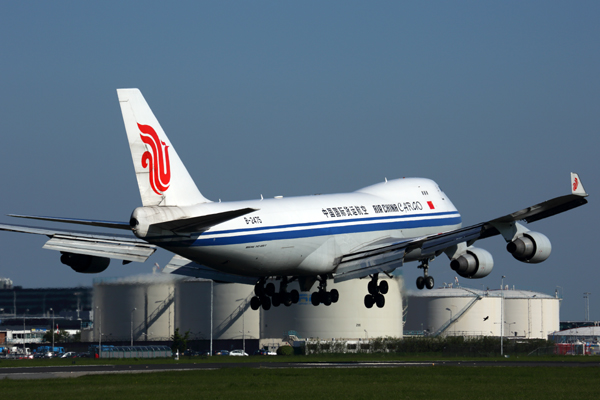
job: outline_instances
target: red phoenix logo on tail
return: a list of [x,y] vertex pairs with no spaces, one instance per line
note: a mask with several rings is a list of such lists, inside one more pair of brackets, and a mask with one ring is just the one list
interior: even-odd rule
[[169,187],[171,176],[170,165],[168,151],[168,146],[160,140],[154,129],[150,126],[137,124],[141,133],[140,136],[143,142],[150,147],[151,151],[144,152],[141,159],[142,167],[149,168],[149,178],[150,184],[154,192],[161,196]]
[[577,177],[575,177],[573,183],[573,191],[576,191],[578,187],[579,182],[578,181]]

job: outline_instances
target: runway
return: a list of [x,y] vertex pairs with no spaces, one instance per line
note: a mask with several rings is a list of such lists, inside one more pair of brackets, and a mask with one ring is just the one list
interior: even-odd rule
[[211,370],[233,368],[273,369],[288,368],[377,368],[436,367],[571,367],[600,367],[600,361],[583,362],[579,361],[551,361],[545,362],[531,361],[446,361],[430,360],[432,361],[406,362],[397,361],[381,362],[290,362],[286,361],[278,362],[215,363],[197,363],[183,362],[179,364],[152,364],[130,365],[84,365],[33,367],[20,367],[0,368],[0,379],[38,379],[71,378],[88,375],[169,372],[176,371]]

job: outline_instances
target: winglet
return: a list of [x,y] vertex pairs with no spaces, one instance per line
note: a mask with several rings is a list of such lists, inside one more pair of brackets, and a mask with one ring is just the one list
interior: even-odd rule
[[588,195],[585,190],[577,173],[571,173],[571,178],[572,194],[582,196],[588,196]]

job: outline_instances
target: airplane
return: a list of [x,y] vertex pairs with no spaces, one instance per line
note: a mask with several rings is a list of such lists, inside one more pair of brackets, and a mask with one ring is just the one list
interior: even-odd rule
[[[117,89],[118,96],[143,206],[134,209],[128,222],[122,222],[9,214],[14,217],[126,230],[128,234],[105,235],[96,233],[0,224],[0,230],[46,235],[50,238],[43,247],[61,252],[60,261],[80,273],[99,273],[107,268],[111,259],[123,260],[123,264],[145,261],[160,247],[175,254],[163,272],[172,274],[255,285],[250,305],[255,310],[298,303],[299,291],[287,289],[290,282],[297,281],[302,292],[310,292],[317,283],[317,288],[310,297],[312,304],[328,306],[340,300],[337,289],[327,290],[327,281],[340,282],[352,279],[368,279],[364,304],[367,308],[384,307],[388,284],[380,275],[388,275],[407,262],[418,262],[424,274],[416,280],[417,289],[434,288],[434,279],[429,273],[429,263],[445,252],[451,267],[461,277],[476,279],[489,275],[494,267],[490,252],[472,245],[479,240],[500,234],[507,243],[507,249],[515,259],[527,263],[539,263],[547,259],[551,251],[550,241],[545,235],[529,230],[520,221],[530,223],[587,204],[587,195],[577,173],[571,173],[571,193],[555,198],[498,218],[462,228],[461,216],[448,197],[433,180],[421,178],[407,178],[388,180],[349,193],[276,198],[228,202],[212,202],[202,195],[140,91],[136,89]],[[272,280],[280,282],[278,292]]]

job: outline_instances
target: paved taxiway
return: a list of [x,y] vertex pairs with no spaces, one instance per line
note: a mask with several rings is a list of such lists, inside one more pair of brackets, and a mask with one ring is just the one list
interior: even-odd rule
[[229,368],[261,368],[265,369],[284,368],[385,368],[453,366],[466,367],[589,367],[600,367],[600,362],[558,361],[540,362],[518,361],[433,361],[409,362],[392,361],[386,362],[258,362],[236,363],[195,363],[165,364],[119,365],[81,365],[38,367],[22,367],[0,368],[0,379],[43,379],[76,377],[88,375],[135,373],[147,373],[176,371],[209,370]]

